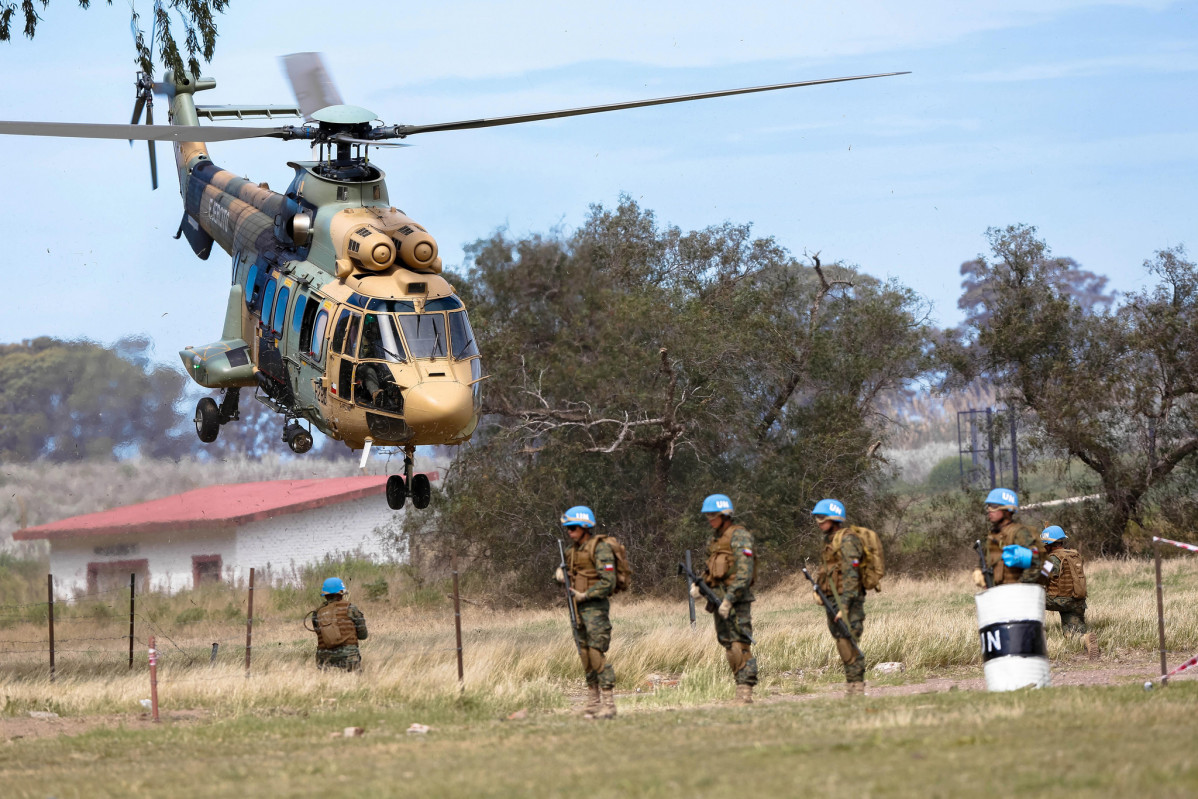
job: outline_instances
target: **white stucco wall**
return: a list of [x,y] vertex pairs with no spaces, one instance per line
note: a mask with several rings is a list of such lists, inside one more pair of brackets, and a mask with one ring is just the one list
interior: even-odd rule
[[50,567],[55,579],[56,595],[66,598],[87,590],[88,563],[107,563],[147,559],[150,590],[172,592],[193,587],[193,556],[221,555],[223,579],[236,581],[247,580],[250,568],[256,569],[255,581],[294,582],[302,566],[340,555],[357,554],[375,560],[407,561],[407,546],[390,547],[380,538],[380,531],[389,528],[398,534],[404,511],[390,511],[382,494],[310,511],[283,515],[234,528],[194,533],[164,531],[137,536],[125,535],[89,536],[51,541]]

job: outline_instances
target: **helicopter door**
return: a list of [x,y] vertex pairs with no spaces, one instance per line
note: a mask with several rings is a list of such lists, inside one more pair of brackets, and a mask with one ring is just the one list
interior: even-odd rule
[[266,285],[259,327],[259,367],[261,376],[259,382],[266,394],[288,408],[294,405],[293,382],[288,372],[281,347],[286,326],[286,316],[290,297],[294,284],[290,278],[284,279],[277,289],[272,289],[277,277],[272,277]]
[[353,370],[354,364],[352,357],[356,352],[361,318],[359,314],[348,309],[342,309],[334,329],[330,350],[327,373],[330,378],[330,393],[345,403],[352,403]]

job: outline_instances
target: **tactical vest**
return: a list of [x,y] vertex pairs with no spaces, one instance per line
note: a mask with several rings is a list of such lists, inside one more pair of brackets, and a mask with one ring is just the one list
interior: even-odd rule
[[358,641],[355,625],[348,612],[350,604],[348,600],[342,600],[331,602],[314,611],[314,624],[318,637],[318,649],[327,650],[346,645],[356,645]]
[[1066,549],[1059,549],[1052,553],[1060,560],[1061,566],[1059,570],[1050,577],[1046,592],[1048,596],[1082,599],[1086,598],[1086,590],[1085,577],[1080,554],[1076,550]]
[[584,593],[599,582],[599,575],[594,557],[595,549],[600,537],[590,533],[589,540],[581,546],[577,543],[572,545],[568,553],[568,569],[570,577],[570,584],[572,588]]
[[1016,544],[1016,534],[1021,530],[1027,531],[1029,538],[1035,541],[1038,537],[1023,525],[1013,521],[1001,529],[997,534],[992,533],[987,536],[986,555],[987,564],[993,569],[994,586],[1019,582],[1024,570],[1006,567],[1002,559],[1002,551],[1005,546]]
[[[820,585],[821,589],[828,593],[831,587],[830,581],[834,581],[835,590],[837,594],[843,592],[843,582],[842,559],[840,552],[845,534],[851,532],[856,536],[856,531],[852,528],[843,528],[827,540],[821,552],[821,566],[816,580]],[[859,541],[861,536],[857,536]]]
[[[736,575],[736,560],[731,544],[733,532],[746,530],[741,525],[733,524],[728,526],[720,537],[712,540],[708,546],[708,554],[704,581],[713,586],[723,586],[732,582]],[[755,559],[751,559],[753,566],[753,573],[750,578],[749,585],[755,584]]]

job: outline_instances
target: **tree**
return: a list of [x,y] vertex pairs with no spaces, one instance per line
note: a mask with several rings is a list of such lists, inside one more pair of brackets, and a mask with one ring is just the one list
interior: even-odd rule
[[[1073,298],[1085,313],[1110,308],[1116,297],[1115,292],[1107,290],[1108,278],[1084,269],[1072,258],[1048,258],[1046,252],[1042,257],[1046,260],[1040,266],[1044,279],[1057,287],[1059,291]],[[958,301],[958,308],[966,314],[964,324],[966,329],[980,329],[988,324],[990,315],[987,302],[992,289],[987,281],[988,263],[980,256],[975,259],[961,264],[959,271],[963,278],[961,282],[962,294]]]
[[[178,44],[172,32],[172,12],[176,13],[185,30],[184,43],[187,53],[186,71],[200,75],[199,55],[207,62],[213,57],[216,39],[218,34],[214,14],[225,11],[229,0],[154,0],[153,4],[150,41],[147,45],[140,15],[131,1],[131,21],[135,34],[136,60],[143,72],[153,74],[154,46],[158,47],[157,56],[166,67],[180,73],[184,71],[184,64]],[[38,2],[44,11],[49,6],[49,0],[22,0],[19,4],[14,0],[0,0],[0,43],[11,39],[13,18],[19,9],[23,18],[23,34],[30,39],[34,38],[38,24],[41,20],[37,10]],[[90,8],[91,0],[78,0],[82,9]]]
[[635,559],[639,585],[652,586],[669,576],[683,548],[700,546],[707,534],[696,513],[703,496],[717,491],[732,494],[773,570],[799,557],[800,530],[814,543],[809,511],[815,501],[830,494],[853,503],[856,518],[866,519],[879,505],[874,483],[884,466],[874,455],[886,433],[886,421],[874,412],[878,396],[924,373],[928,332],[914,294],[837,264],[802,264],[769,238],[752,238],[749,226],[728,224],[688,233],[658,225],[654,215],[625,197],[615,210],[596,206],[576,233],[509,240],[502,232],[472,245],[467,279],[455,279],[469,305],[490,376],[484,385],[483,423],[452,469],[436,513],[410,519],[417,531],[451,538],[530,591],[543,585],[541,569],[556,558],[556,521],[563,508],[583,502],[597,510],[601,531],[619,536]]
[[989,378],[1015,407],[1031,412],[1032,435],[1027,439],[1034,448],[1063,453],[1084,463],[1096,474],[1108,507],[1108,518],[1097,531],[1100,552],[1123,553],[1128,522],[1138,520],[1142,500],[1152,488],[1164,485],[1177,466],[1192,460],[1198,445],[1198,273],[1180,247],[1160,251],[1144,267],[1160,281],[1151,289],[1132,294],[1116,309],[1088,307],[1059,283],[1046,243],[1036,237],[1034,227],[1019,225],[987,231],[994,257],[978,266],[978,278],[990,287],[983,302],[990,318],[972,323],[972,341],[959,340],[942,349],[956,379],[967,381],[979,376]]
[[149,457],[179,457],[190,448],[174,405],[181,399],[184,377],[177,369],[154,363],[149,359],[149,341],[142,338],[124,338],[111,350],[87,341],[64,341],[43,337],[17,344],[0,345],[0,459],[26,461],[42,458],[58,461],[97,458],[139,453]]

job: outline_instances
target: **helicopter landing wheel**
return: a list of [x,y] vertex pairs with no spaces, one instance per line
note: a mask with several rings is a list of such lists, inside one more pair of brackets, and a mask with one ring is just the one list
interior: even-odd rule
[[388,477],[386,485],[386,496],[388,506],[393,510],[398,510],[402,509],[405,503],[408,493],[403,477],[399,475],[392,475]]
[[217,439],[220,427],[220,411],[215,401],[209,397],[205,397],[198,400],[194,419],[196,431],[200,440],[205,443],[212,443]]
[[293,422],[285,427],[283,436],[284,440],[295,454],[303,454],[307,452],[312,448],[313,440],[310,432],[306,430],[296,422]]
[[431,486],[428,476],[424,474],[415,474],[412,479],[411,484],[411,493],[414,506],[418,509],[424,509],[429,505],[431,498]]

